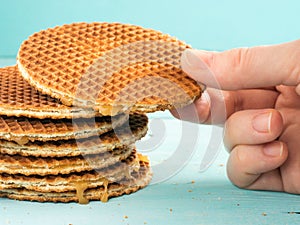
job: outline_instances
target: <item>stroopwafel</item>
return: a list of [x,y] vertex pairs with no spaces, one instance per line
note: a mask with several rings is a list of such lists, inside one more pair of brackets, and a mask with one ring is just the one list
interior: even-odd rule
[[115,115],[121,112],[130,110],[134,112],[150,112],[184,106],[192,102],[201,95],[201,87],[181,70],[180,65],[181,54],[184,49],[189,48],[187,44],[161,32],[132,25],[116,23],[98,23],[75,23],[68,25],[59,26],[38,32],[29,37],[20,47],[17,58],[18,67],[22,75],[30,84],[43,93],[58,99],[68,106],[75,105],[81,107],[92,107],[103,115]]
[[135,142],[145,136],[148,128],[147,126],[148,120],[147,116],[142,114],[134,114],[129,117],[129,124],[126,123],[121,126],[99,136],[94,136],[87,138],[52,141],[38,141],[30,142],[21,145],[15,142],[6,140],[0,139],[0,153],[3,154],[15,155],[16,154],[24,156],[47,157],[60,157],[86,155],[103,153],[112,150],[116,148],[122,148],[133,145]]
[[122,114],[112,117],[109,116],[105,117],[88,118],[68,119],[41,119],[22,117],[16,117],[0,116],[0,138],[5,140],[14,141],[22,145],[27,143],[30,141],[46,141],[65,140],[77,138],[86,138],[92,136],[99,135],[109,131],[116,127],[120,126],[128,120],[128,115]]
[[92,109],[75,107],[68,107],[64,105],[57,100],[47,95],[42,94],[36,90],[26,82],[20,74],[17,66],[8,66],[10,67],[0,68],[0,114],[8,116],[20,116],[37,118],[42,119],[47,118],[58,119],[65,118],[69,119],[74,118],[88,118],[102,116],[97,112]]
[[[0,197],[6,197],[19,200],[24,200],[46,202],[69,202],[73,201],[81,203],[88,203],[89,200],[100,200],[106,202],[109,198],[119,196],[125,194],[129,194],[138,190],[146,186],[150,182],[152,174],[148,163],[144,161],[140,160],[138,169],[131,171],[130,178],[126,177],[116,182],[110,182],[104,178],[98,178],[98,187],[88,188],[92,186],[89,181],[84,181],[75,183],[70,190],[63,191],[58,187],[54,190],[60,190],[58,191],[46,191],[27,189],[21,186],[11,184],[10,188],[6,188],[0,189]],[[16,181],[15,177],[12,182]],[[57,177],[53,179],[61,179]]]

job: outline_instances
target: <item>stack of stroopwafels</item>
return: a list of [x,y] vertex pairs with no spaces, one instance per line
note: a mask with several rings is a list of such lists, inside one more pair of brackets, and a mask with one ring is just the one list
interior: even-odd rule
[[190,103],[201,94],[201,88],[184,74],[179,65],[181,53],[188,46],[174,38],[156,31],[135,26],[115,23],[77,23],[60,26],[35,33],[22,43],[17,58],[18,65],[0,69],[0,196],[23,200],[63,202],[75,201],[86,204],[89,200],[106,201],[110,197],[131,193],[147,185],[152,177],[148,158],[136,152],[134,143],[146,134],[148,119],[144,113],[184,106]]

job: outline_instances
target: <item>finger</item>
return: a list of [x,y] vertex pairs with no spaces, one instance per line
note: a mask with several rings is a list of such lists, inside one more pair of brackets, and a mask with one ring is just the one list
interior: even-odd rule
[[299,108],[300,110],[300,97],[296,92],[295,87],[291,86],[290,87],[281,85],[280,85],[276,87],[276,90],[281,93],[282,93],[282,97],[277,100],[277,104],[281,106],[281,108],[291,108],[292,105],[294,109],[295,108]]
[[[250,48],[240,48],[222,52],[210,52],[191,49],[185,50],[183,54],[181,63],[183,70],[193,78],[198,81],[205,84],[210,87],[219,88],[226,90],[234,90],[250,88],[258,88],[268,86],[274,86],[282,84],[292,86],[297,86],[300,82],[300,65],[299,61],[300,55],[300,40],[295,41],[278,45],[268,46],[262,46]],[[297,91],[300,91],[300,87],[298,85]]]
[[235,147],[232,151],[228,160],[227,167],[227,172],[228,176],[232,183],[239,187],[244,188],[251,188],[269,190],[282,190],[282,182],[280,174],[275,172],[270,173],[270,171],[273,171],[280,167],[285,161],[288,155],[287,146],[282,142],[276,141],[263,145],[239,145]]
[[203,95],[192,104],[186,107],[170,111],[177,118],[193,122],[208,124],[224,124],[227,118],[237,111],[251,109],[274,108],[276,100],[278,96],[278,92],[273,90],[265,89],[261,90],[257,89],[244,90],[238,91],[223,91],[211,88],[207,88]]
[[279,191],[284,191],[284,187],[282,178],[281,173],[279,168],[278,168],[262,174],[253,182],[253,183],[246,187],[245,188],[247,189],[256,190],[260,190]]
[[[287,109],[282,109],[286,126],[283,132],[280,136],[280,141],[284,141],[288,146],[289,152],[289,156],[286,162],[281,168],[281,172],[283,180],[285,184],[285,191],[291,193],[295,193],[300,194],[300,150],[299,145],[300,123],[300,108],[290,109],[292,108],[285,108]],[[295,102],[296,107],[297,103]]]
[[224,143],[227,149],[232,149],[238,145],[253,145],[260,144],[270,142],[276,139],[281,133],[283,129],[283,120],[281,114],[277,111],[273,109],[263,109],[261,110],[246,110],[234,113],[226,122],[224,132]]

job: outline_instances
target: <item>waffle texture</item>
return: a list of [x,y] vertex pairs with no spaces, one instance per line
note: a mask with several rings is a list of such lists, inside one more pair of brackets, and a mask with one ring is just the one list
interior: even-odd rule
[[46,192],[38,191],[27,189],[23,187],[15,187],[7,188],[0,190],[0,197],[6,197],[19,200],[24,200],[44,202],[71,202],[73,201],[81,203],[87,203],[91,200],[100,200],[105,203],[109,198],[119,196],[125,194],[129,194],[138,190],[146,186],[150,182],[152,175],[150,168],[148,163],[143,161],[139,161],[139,170],[133,170],[130,178],[124,178],[118,182],[111,183],[105,179],[95,188],[88,188],[90,184],[90,181],[84,181],[75,185],[76,191],[52,192]]
[[76,184],[78,183],[87,182],[87,188],[94,188],[103,185],[103,182],[108,181],[111,183],[121,182],[122,179],[127,178],[127,179],[132,178],[131,173],[138,171],[140,166],[139,159],[135,154],[133,154],[124,160],[118,162],[107,167],[95,170],[89,171],[78,172],[62,175],[63,174],[53,175],[47,175],[43,176],[39,175],[30,175],[26,176],[22,174],[12,174],[4,173],[0,174],[0,189],[15,188],[24,188],[29,190],[45,192],[57,192],[72,191],[76,190]]
[[78,172],[95,170],[104,168],[114,164],[129,157],[135,157],[136,150],[130,147],[122,149],[114,149],[113,151],[95,155],[80,156],[70,157],[60,157],[56,158],[52,157],[25,157],[17,155],[0,155],[0,173],[14,174],[33,175],[39,175],[43,176],[47,175],[68,174],[74,172]]
[[22,145],[32,141],[64,140],[78,138],[85,138],[105,133],[111,130],[116,127],[120,126],[128,120],[128,115],[121,114],[114,117],[107,116],[107,117],[88,118],[68,119],[41,119],[22,117],[16,117],[0,116],[0,138],[5,140],[14,141]]
[[94,136],[87,138],[52,141],[39,141],[29,142],[25,144],[21,145],[17,144],[16,142],[0,139],[0,153],[3,154],[15,155],[16,154],[24,156],[47,157],[66,157],[84,155],[94,154],[98,154],[110,151],[116,148],[124,148],[132,145],[138,140],[145,136],[148,129],[147,125],[148,119],[146,115],[142,114],[134,114],[129,117],[129,123],[125,122],[122,126],[103,134],[99,136]]
[[22,43],[17,56],[18,67],[24,79],[41,92],[59,100],[66,105],[92,108],[104,115],[115,115],[123,111],[150,112],[184,106],[192,102],[201,95],[201,87],[180,69],[180,59],[182,51],[190,46],[174,38],[157,31],[137,26],[117,23],[74,23],[74,24],[59,26],[35,33]]
[[10,67],[0,68],[0,115],[13,116],[20,116],[37,118],[41,119],[48,118],[56,119],[67,118],[71,119],[72,118],[86,117],[89,118],[97,116],[101,116],[98,112],[88,108],[70,107],[65,106],[57,100],[47,95],[42,94],[34,89],[28,82],[26,82],[20,74],[17,66],[8,66]]

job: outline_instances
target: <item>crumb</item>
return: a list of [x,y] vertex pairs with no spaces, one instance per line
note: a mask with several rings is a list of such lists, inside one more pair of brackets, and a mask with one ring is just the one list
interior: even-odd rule
[[238,203],[235,205],[240,206],[240,204]]
[[221,167],[223,167],[225,165],[222,163],[218,165]]
[[126,215],[125,214],[124,219],[128,219],[128,216]]
[[144,222],[144,224],[147,224],[147,222]]
[[188,190],[189,193],[193,192],[191,191],[193,190]]
[[173,212],[173,210],[174,209],[170,208],[170,212]]
[[192,180],[191,183],[194,184],[195,184],[195,180]]
[[221,201],[223,199],[220,197],[218,197],[217,200]]
[[263,212],[262,215],[263,216],[267,216],[267,213]]

